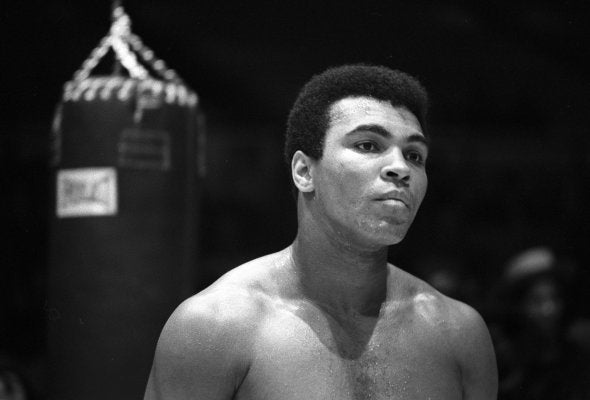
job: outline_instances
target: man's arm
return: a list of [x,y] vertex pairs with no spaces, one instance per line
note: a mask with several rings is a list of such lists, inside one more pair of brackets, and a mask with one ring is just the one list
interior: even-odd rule
[[457,328],[454,332],[453,337],[454,348],[459,360],[461,368],[464,400],[492,400],[497,398],[498,382],[498,375],[495,355],[490,335],[483,319],[472,307],[462,303],[458,303],[457,314]]
[[157,345],[153,364],[146,390],[144,400],[182,399],[216,400],[231,399],[244,377],[248,367],[248,328],[247,311],[243,302],[239,304],[234,301],[221,301],[213,295],[197,295],[181,304],[166,323]]

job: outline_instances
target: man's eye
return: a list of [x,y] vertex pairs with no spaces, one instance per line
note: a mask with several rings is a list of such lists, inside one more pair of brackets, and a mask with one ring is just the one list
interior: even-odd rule
[[355,145],[360,150],[364,152],[374,152],[378,150],[378,149],[377,145],[373,142],[362,142]]
[[424,162],[425,161],[423,156],[419,152],[413,151],[409,151],[406,156],[408,160],[416,163],[423,164]]

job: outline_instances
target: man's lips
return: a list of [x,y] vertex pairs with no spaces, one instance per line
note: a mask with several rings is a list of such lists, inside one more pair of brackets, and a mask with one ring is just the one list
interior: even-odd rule
[[411,203],[409,197],[404,192],[400,192],[396,191],[394,192],[388,192],[377,197],[376,200],[379,201],[387,203],[395,204],[398,202],[402,202],[405,206],[409,207]]

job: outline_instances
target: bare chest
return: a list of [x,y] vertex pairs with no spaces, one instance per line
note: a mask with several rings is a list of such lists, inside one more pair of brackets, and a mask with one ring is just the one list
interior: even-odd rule
[[237,400],[267,399],[271,400],[336,399],[342,400],[379,399],[461,399],[461,385],[459,369],[445,340],[436,327],[410,321],[382,321],[351,330],[341,326],[328,318],[301,319],[289,314],[281,314],[269,319],[261,328],[254,341],[252,364],[236,396]]

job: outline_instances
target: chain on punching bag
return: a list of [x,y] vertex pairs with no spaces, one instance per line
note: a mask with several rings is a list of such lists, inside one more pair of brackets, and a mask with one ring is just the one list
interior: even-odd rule
[[[131,32],[129,18],[121,6],[113,8],[113,24],[109,33],[66,85],[54,121],[52,155],[53,186],[55,193],[50,228],[48,311],[48,327],[50,395],[51,399],[129,399],[142,397],[158,335],[166,319],[177,304],[194,290],[195,280],[197,183],[203,159],[203,136],[196,94],[185,86],[181,79]],[[121,68],[127,69],[128,75],[91,76],[92,70],[110,49],[114,53]]]

